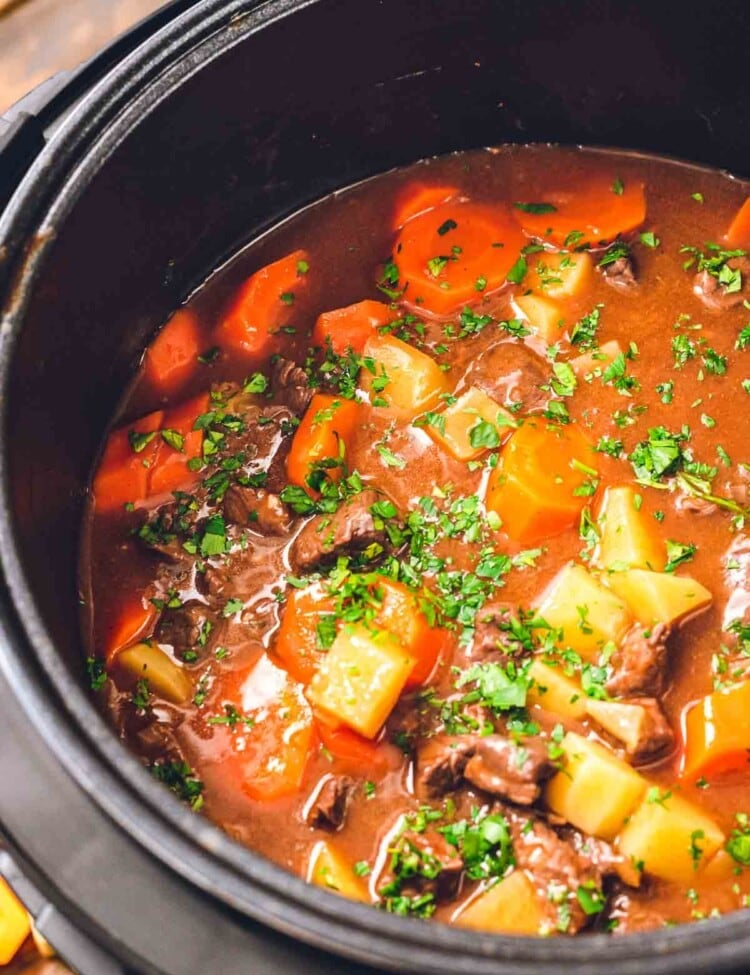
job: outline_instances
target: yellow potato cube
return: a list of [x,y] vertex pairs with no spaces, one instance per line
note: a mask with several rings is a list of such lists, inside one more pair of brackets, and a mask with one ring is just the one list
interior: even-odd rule
[[368,738],[375,737],[396,703],[416,661],[406,653],[395,636],[387,631],[373,632],[364,625],[343,628],[338,634],[311,681],[307,694],[311,703]]
[[546,788],[545,799],[550,809],[578,828],[603,839],[610,840],[616,836],[643,796],[647,783],[633,768],[602,745],[569,731],[560,745],[566,758],[564,768],[551,779]]
[[641,569],[632,569],[627,571],[610,573],[606,578],[607,586],[627,603],[638,622],[645,626],[650,626],[658,622],[675,623],[711,604],[712,595],[706,588],[692,578]]
[[368,339],[363,352],[364,365],[360,373],[360,386],[369,393],[371,401],[413,415],[429,409],[438,403],[440,395],[449,391],[449,384],[445,373],[434,359],[408,344],[390,335],[375,335]]
[[514,299],[513,303],[524,320],[528,322],[529,327],[548,345],[552,345],[561,337],[564,323],[560,307],[554,302],[545,297],[533,294],[526,294]]
[[560,253],[542,252],[529,258],[529,273],[527,277],[528,287],[550,298],[564,298],[579,295],[588,287],[593,271],[593,263],[590,255],[586,252],[568,253]]
[[537,606],[538,615],[553,627],[562,631],[561,644],[572,648],[588,661],[596,660],[604,646],[610,642],[618,644],[632,624],[632,616],[626,604],[598,581],[584,567],[570,562],[555,578]]
[[356,875],[352,864],[347,861],[332,845],[322,840],[315,844],[309,859],[306,881],[353,900],[367,903],[371,901],[366,887]]
[[6,882],[0,878],[0,965],[5,965],[11,962],[30,932],[30,922],[26,911]]
[[619,571],[631,568],[642,568],[662,572],[666,563],[666,548],[653,529],[653,521],[642,514],[637,505],[637,491],[630,485],[607,488],[598,517],[600,529],[600,540],[594,558],[594,564],[606,570]]
[[188,675],[156,644],[152,642],[139,643],[120,652],[117,657],[117,665],[123,669],[135,680],[144,679],[148,682],[149,689],[175,704],[184,704],[192,697],[193,685]]
[[579,355],[568,362],[578,377],[587,377],[590,382],[595,375],[601,374],[608,365],[622,353],[622,348],[617,340],[611,340],[604,343],[597,349]]
[[538,658],[532,661],[527,674],[534,680],[527,694],[527,702],[559,715],[579,720],[585,717],[587,712],[586,698],[577,682],[565,674],[560,666],[544,662]]
[[618,844],[619,851],[636,863],[641,864],[646,872],[665,880],[689,884],[724,844],[725,837],[715,822],[696,806],[679,796],[661,793],[655,786],[631,817],[619,837]]
[[452,923],[459,927],[502,934],[535,935],[545,930],[548,924],[542,899],[523,870],[516,870],[510,875],[473,898],[466,906],[462,906],[451,919]]
[[496,447],[504,440],[518,424],[510,412],[500,406],[483,391],[472,386],[453,403],[445,408],[439,415],[442,419],[441,425],[429,424],[424,428],[439,445],[443,446],[458,460],[467,461],[477,457],[487,450],[490,444],[478,442],[475,447],[472,443],[472,431],[482,420],[492,425],[497,436]]
[[635,754],[638,750],[639,745],[645,738],[649,722],[648,714],[643,706],[624,702],[604,701],[592,699],[586,699],[586,712],[592,719],[615,738],[623,743],[628,753]]

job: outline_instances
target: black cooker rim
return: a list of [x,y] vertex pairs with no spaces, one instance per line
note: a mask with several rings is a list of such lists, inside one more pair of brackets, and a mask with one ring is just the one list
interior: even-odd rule
[[[312,886],[230,839],[223,831],[185,809],[149,776],[139,761],[127,752],[97,712],[89,695],[68,671],[40,617],[18,553],[11,512],[7,457],[3,451],[0,455],[0,564],[11,599],[0,622],[0,665],[28,717],[70,775],[116,823],[174,871],[225,904],[281,932],[346,957],[400,971],[487,973],[560,971],[594,975],[605,965],[622,974],[639,972],[646,958],[653,973],[675,973],[688,963],[695,972],[719,972],[750,954],[745,911],[709,922],[617,938],[593,934],[580,939],[551,940],[484,935],[375,913],[371,907],[348,902]],[[28,300],[54,238],[54,226],[62,222],[81,192],[142,114],[200,66],[273,21],[328,0],[199,0],[159,28],[91,89],[50,138],[0,218],[5,312],[0,333],[0,388],[5,387]],[[0,396],[0,429],[5,430],[6,402]]]

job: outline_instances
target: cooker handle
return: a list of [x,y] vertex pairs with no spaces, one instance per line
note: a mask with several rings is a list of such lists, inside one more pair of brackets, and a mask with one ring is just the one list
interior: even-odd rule
[[81,931],[75,928],[38,890],[21,871],[7,851],[0,851],[0,873],[28,910],[38,931],[49,943],[63,960],[74,958],[77,972],[81,975],[127,975],[126,970],[116,961],[106,954]]
[[4,208],[29,167],[42,149],[55,127],[88,90],[111,68],[129,54],[148,36],[159,29],[183,10],[193,5],[198,0],[169,0],[149,16],[137,23],[92,57],[74,69],[60,72],[43,82],[0,116],[0,214]]

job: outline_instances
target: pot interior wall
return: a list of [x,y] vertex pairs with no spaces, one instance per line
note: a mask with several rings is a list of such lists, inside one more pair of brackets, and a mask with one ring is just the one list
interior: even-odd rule
[[193,75],[179,85],[159,84],[160,101],[141,116],[78,198],[50,244],[30,301],[16,352],[9,395],[9,467],[20,552],[47,627],[71,667],[80,657],[76,583],[79,525],[87,476],[108,420],[150,334],[206,273],[241,243],[286,214],[332,189],[413,159],[456,149],[512,141],[560,141],[623,146],[667,152],[747,172],[750,129],[742,123],[747,5],[741,2],[702,3],[699,17],[687,6],[591,0],[573,6],[542,0],[380,0],[320,0],[255,32],[242,19],[233,21],[218,38],[192,56]]

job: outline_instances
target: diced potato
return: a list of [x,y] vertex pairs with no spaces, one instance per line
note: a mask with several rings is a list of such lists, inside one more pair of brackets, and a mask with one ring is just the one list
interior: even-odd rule
[[436,442],[451,452],[458,460],[467,461],[477,457],[488,449],[486,444],[471,445],[471,431],[483,420],[493,425],[497,433],[498,444],[503,441],[518,424],[510,412],[500,406],[483,391],[475,387],[471,387],[452,404],[448,406],[440,414],[445,424],[439,427],[430,423],[425,429]]
[[152,642],[139,643],[120,652],[116,658],[117,664],[136,680],[146,679],[151,690],[175,704],[184,704],[191,698],[193,691],[192,683],[188,675],[156,644]]
[[618,340],[609,340],[596,349],[579,355],[569,361],[570,366],[579,377],[584,377],[602,371],[623,352]]
[[342,628],[324,657],[309,686],[308,697],[311,703],[368,738],[375,737],[396,703],[415,664],[414,658],[408,655],[394,635],[385,631],[374,633],[363,625]]
[[583,831],[607,840],[613,839],[641,800],[647,783],[633,768],[602,745],[569,731],[560,745],[565,755],[565,767],[548,782],[545,794],[546,802],[550,809]]
[[[436,405],[441,394],[449,392],[449,384],[445,373],[431,357],[408,344],[390,335],[381,336],[377,335],[368,339],[365,345],[363,356],[365,364],[360,373],[360,386],[369,393],[371,401],[382,402],[395,409],[414,415]],[[371,371],[366,360],[373,360],[375,372]]]
[[513,305],[517,307],[521,317],[527,321],[530,328],[548,345],[553,345],[561,336],[564,323],[560,307],[554,302],[547,298],[532,294],[526,294],[514,299]]
[[364,902],[371,902],[366,887],[354,872],[353,865],[344,858],[332,845],[324,841],[320,841],[314,846],[308,863],[307,882],[314,884],[353,900]]
[[626,751],[632,754],[637,753],[640,742],[644,740],[649,722],[649,718],[645,708],[641,705],[629,703],[586,699],[586,713],[605,730],[625,745]]
[[462,906],[451,918],[452,923],[459,927],[501,934],[537,935],[547,927],[547,920],[542,899],[525,873],[518,869],[471,900],[466,906]]
[[709,882],[720,882],[729,879],[734,876],[738,866],[736,861],[732,857],[725,849],[719,849],[713,857],[705,863],[701,870],[702,878]]
[[622,599],[627,603],[640,624],[650,626],[658,622],[675,623],[711,604],[712,595],[705,587],[691,578],[641,569],[633,569],[609,574],[606,578],[607,585]]
[[30,922],[26,911],[6,882],[0,877],[0,965],[5,965],[10,963],[29,934],[30,930]]
[[653,529],[653,520],[648,518],[638,509],[636,500],[637,492],[632,486],[625,485],[607,488],[598,517],[600,529],[600,540],[594,558],[594,564],[607,570],[620,571],[631,568],[640,568],[662,572],[666,563],[666,548]]
[[546,663],[537,658],[532,661],[527,674],[534,680],[527,694],[527,702],[559,715],[579,720],[586,716],[586,698],[577,682],[563,672],[560,666]]
[[646,872],[665,880],[689,884],[723,845],[726,838],[715,822],[696,806],[681,797],[668,793],[653,795],[648,794],[620,834],[618,842],[619,851],[636,863],[642,863]]
[[575,296],[581,294],[589,284],[593,271],[593,261],[587,252],[569,253],[558,253],[542,252],[529,258],[529,272],[526,281],[531,289],[550,298],[562,298]]
[[597,659],[603,647],[608,643],[618,644],[632,624],[632,616],[626,604],[600,583],[584,567],[570,562],[554,579],[537,607],[538,615],[553,627],[562,631],[562,644],[571,647],[587,660],[592,661]]

